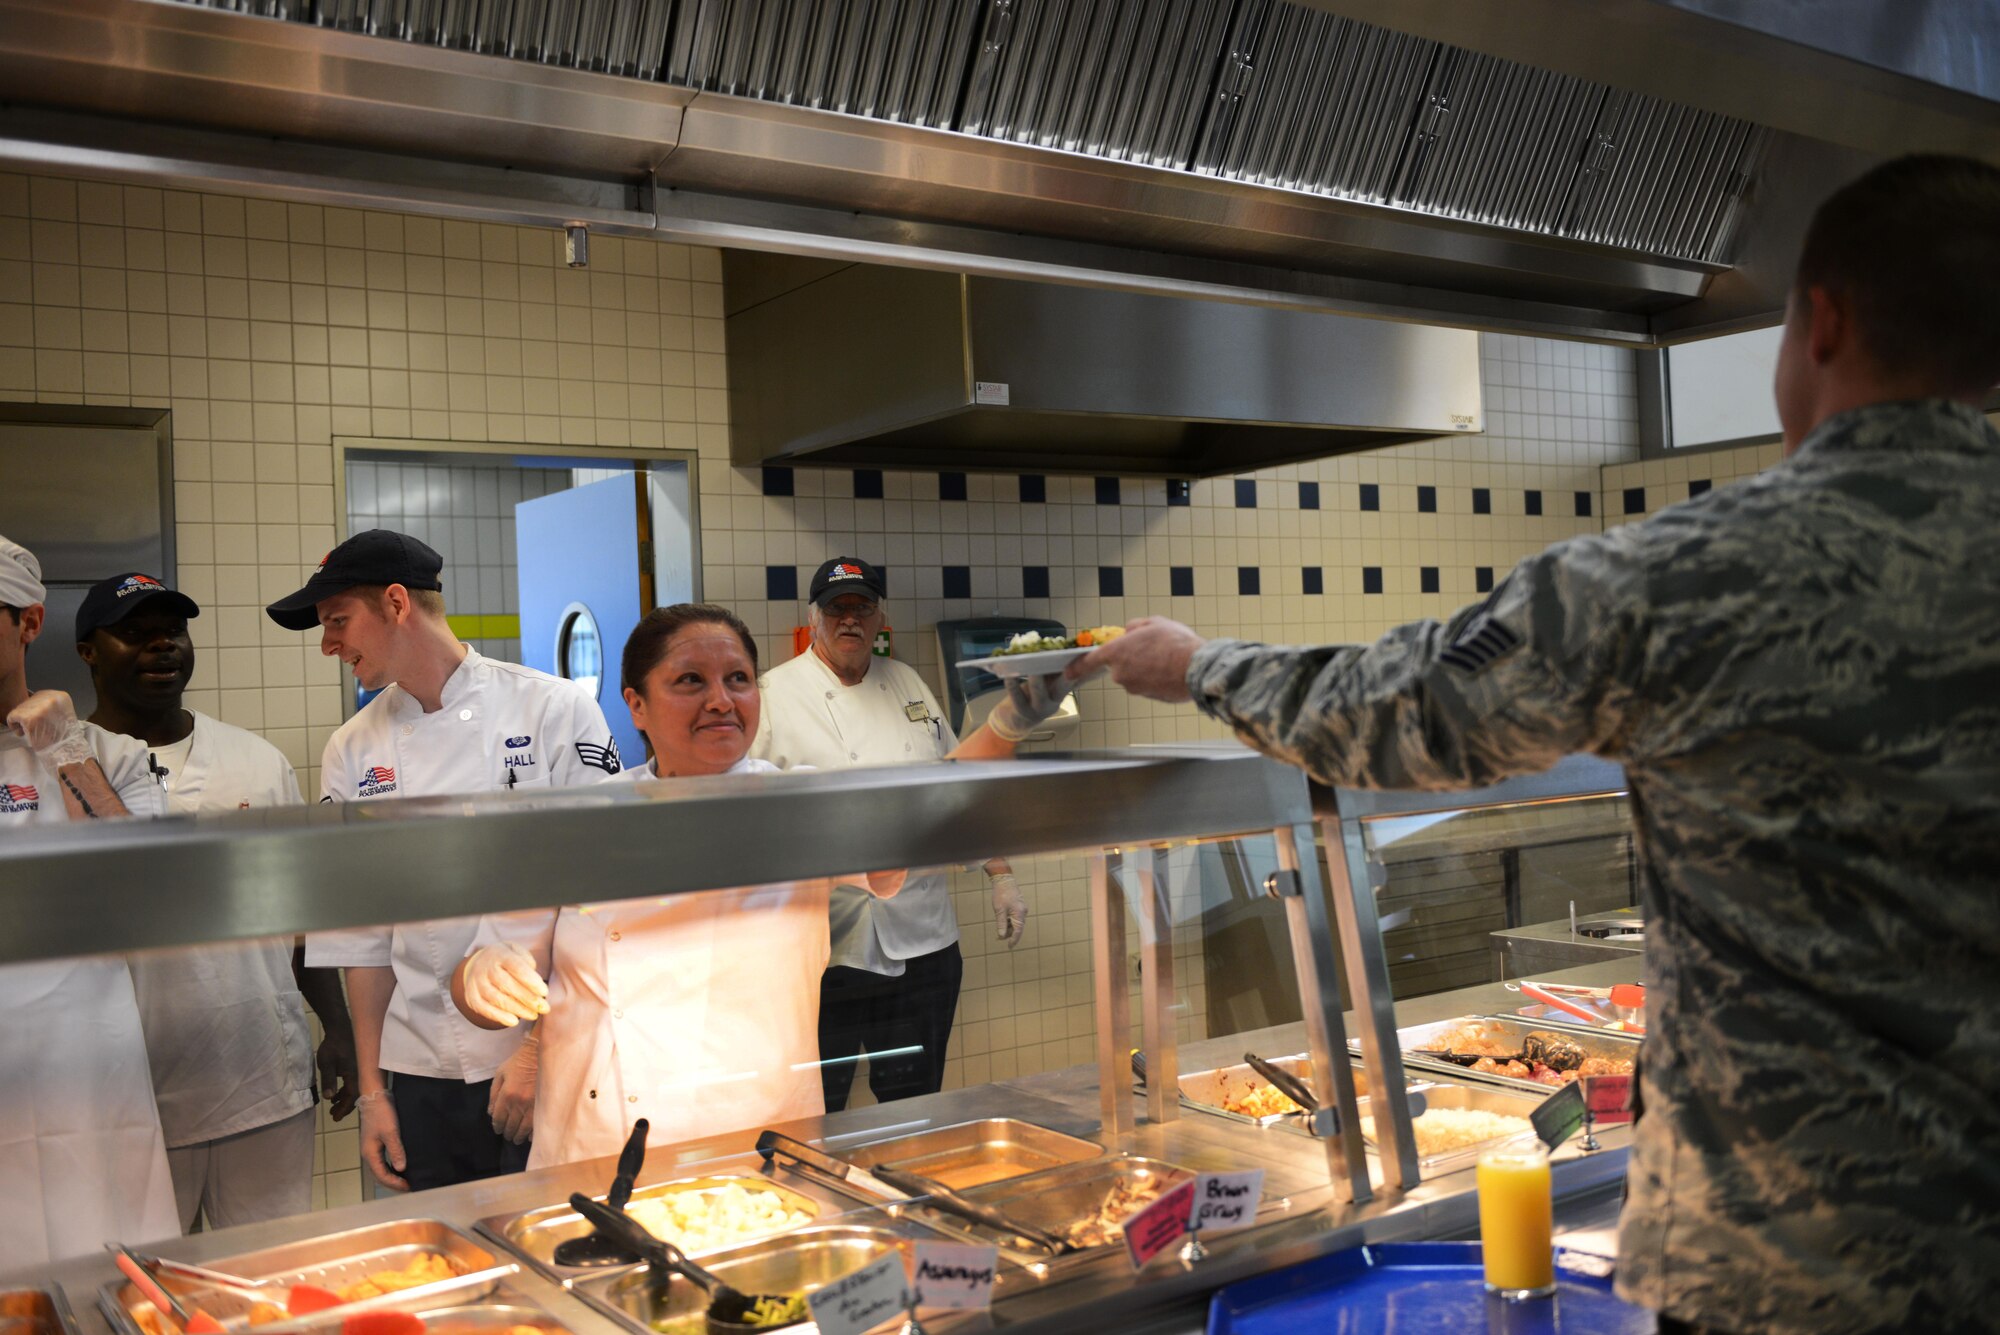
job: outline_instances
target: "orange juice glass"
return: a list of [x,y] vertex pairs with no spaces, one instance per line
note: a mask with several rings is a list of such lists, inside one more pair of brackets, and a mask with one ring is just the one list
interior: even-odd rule
[[1552,1252],[1552,1199],[1548,1150],[1537,1141],[1501,1145],[1480,1154],[1476,1168],[1485,1287],[1511,1301],[1545,1297],[1555,1293]]

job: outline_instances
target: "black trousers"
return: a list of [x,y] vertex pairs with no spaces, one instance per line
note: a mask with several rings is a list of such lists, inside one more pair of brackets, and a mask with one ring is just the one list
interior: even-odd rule
[[1716,1327],[1686,1323],[1661,1313],[1656,1318],[1656,1330],[1659,1335],[1728,1335],[1728,1333]]
[[494,1131],[488,1108],[491,1080],[470,1084],[460,1080],[417,1076],[397,1072],[390,1088],[408,1166],[402,1175],[414,1191],[446,1186],[525,1170],[531,1144],[514,1145]]
[[964,968],[959,947],[955,942],[942,950],[908,959],[904,975],[892,977],[844,966],[829,967],[822,976],[819,1034],[822,1081],[828,1113],[846,1108],[859,1055],[869,1053],[870,1089],[879,1103],[936,1092],[942,1087],[947,1049]]

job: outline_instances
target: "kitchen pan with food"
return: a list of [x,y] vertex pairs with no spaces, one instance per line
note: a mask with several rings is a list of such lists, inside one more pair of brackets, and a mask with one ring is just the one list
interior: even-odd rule
[[594,1227],[646,1261],[655,1283],[666,1285],[672,1272],[683,1275],[709,1293],[706,1323],[712,1335],[772,1328],[798,1323],[809,1315],[801,1295],[744,1294],[696,1263],[670,1243],[654,1237],[627,1214],[579,1193],[573,1193],[569,1204],[592,1223]]

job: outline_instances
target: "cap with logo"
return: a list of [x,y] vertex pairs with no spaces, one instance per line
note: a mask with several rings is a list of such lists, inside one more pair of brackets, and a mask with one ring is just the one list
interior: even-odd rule
[[0,605],[20,608],[45,603],[46,591],[39,562],[33,554],[18,544],[0,535]]
[[830,600],[848,593],[862,594],[879,602],[886,596],[886,579],[881,569],[857,558],[843,556],[829,560],[818,568],[809,586],[809,599],[815,606],[822,606]]
[[94,630],[122,622],[143,605],[151,611],[166,612],[188,618],[200,616],[199,606],[190,597],[168,587],[156,577],[140,572],[126,572],[98,582],[87,591],[77,613],[75,625],[76,640],[86,640]]
[[267,613],[279,626],[293,630],[310,630],[318,625],[317,603],[358,585],[382,585],[399,584],[409,589],[441,591],[442,556],[415,537],[383,529],[373,529],[355,535],[329,552],[302,589],[269,605]]

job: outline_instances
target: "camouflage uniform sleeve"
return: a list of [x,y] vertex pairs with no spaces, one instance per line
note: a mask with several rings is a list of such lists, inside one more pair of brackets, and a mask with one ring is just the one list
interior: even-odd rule
[[1200,709],[1233,727],[1247,746],[1300,766],[1322,782],[1347,787],[1443,789],[1482,785],[1512,775],[1538,772],[1573,751],[1619,756],[1636,725],[1646,624],[1643,569],[1632,541],[1623,532],[1563,542],[1522,563],[1481,602],[1444,621],[1418,621],[1391,631],[1372,645],[1296,648],[1216,639],[1197,652],[1185,680]]

